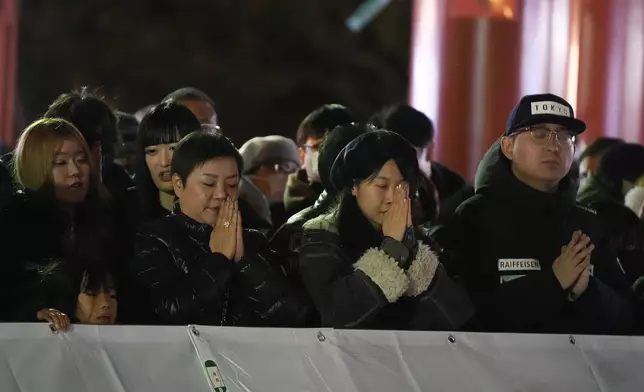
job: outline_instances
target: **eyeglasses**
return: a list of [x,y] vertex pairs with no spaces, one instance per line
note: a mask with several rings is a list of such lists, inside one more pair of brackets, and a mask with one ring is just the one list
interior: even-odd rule
[[532,139],[536,144],[543,145],[548,143],[552,140],[553,136],[558,145],[567,146],[574,146],[576,135],[566,128],[560,127],[562,128],[553,129],[543,126],[530,126],[532,127],[521,128],[509,136],[514,136],[523,133],[529,132]]

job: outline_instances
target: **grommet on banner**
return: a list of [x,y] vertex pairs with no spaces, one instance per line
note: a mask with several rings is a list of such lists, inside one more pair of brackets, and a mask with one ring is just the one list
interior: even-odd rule
[[449,334],[448,337],[448,341],[451,343],[455,343],[456,341],[455,337],[451,334]]
[[200,336],[200,333],[198,329],[194,326],[192,328],[192,333],[196,336]]
[[326,339],[325,335],[321,332],[318,332],[317,337],[320,342],[324,342]]
[[574,337],[574,336],[570,335],[569,339],[570,343],[574,345],[575,343],[576,345],[576,341]]

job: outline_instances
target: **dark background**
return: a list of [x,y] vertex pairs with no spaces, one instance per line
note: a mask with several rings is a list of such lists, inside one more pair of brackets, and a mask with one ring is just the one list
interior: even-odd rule
[[29,0],[22,3],[19,42],[19,95],[23,125],[44,112],[47,106],[59,94],[81,86],[96,88],[118,109],[131,112],[161,99],[178,87],[193,86],[203,90],[215,100],[221,127],[238,144],[255,135],[280,134],[293,137],[298,124],[309,111],[322,104],[335,102],[350,106],[358,116],[365,117],[386,103],[407,100],[411,15],[411,0],[395,0],[362,32],[354,34],[345,27],[345,20],[362,0],[68,0]]

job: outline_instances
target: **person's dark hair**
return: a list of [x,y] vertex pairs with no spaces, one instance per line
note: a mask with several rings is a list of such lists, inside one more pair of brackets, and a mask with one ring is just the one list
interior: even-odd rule
[[220,158],[232,158],[236,161],[240,177],[243,166],[243,160],[240,154],[231,141],[226,137],[220,134],[209,132],[198,131],[190,134],[182,139],[175,150],[171,166],[172,174],[177,174],[183,183],[185,184],[190,174],[196,168],[213,159]]
[[145,149],[150,146],[165,144],[177,143],[184,137],[194,131],[200,129],[200,123],[191,111],[180,103],[166,102],[155,106],[143,118],[139,125],[136,142],[135,182],[141,197],[146,214],[161,208],[158,189],[154,183],[146,163],[145,154]]
[[134,115],[129,113],[117,111],[117,129],[120,139],[123,143],[127,143],[134,142],[136,139],[139,123]]
[[624,140],[617,138],[603,137],[599,137],[587,146],[579,156],[578,158],[579,162],[588,157],[597,156],[602,156],[609,150],[613,147],[620,145],[625,143]]
[[396,133],[408,140],[411,145],[417,148],[423,148],[433,141],[435,132],[433,123],[425,114],[406,104],[395,104],[384,108],[379,112],[372,116],[369,122],[376,126]]
[[644,146],[638,144],[628,143],[621,143],[611,148],[604,154],[599,163],[597,173],[607,179],[620,188],[624,180],[634,183],[640,177],[644,174]]
[[340,190],[340,201],[336,212],[338,225],[338,231],[343,245],[351,257],[359,257],[368,248],[378,246],[382,240],[382,233],[376,230],[359,208],[356,197],[352,193],[352,188],[365,180],[371,180],[376,177],[383,165],[391,159],[395,162],[403,177],[409,183],[411,199],[415,199],[421,173],[418,164],[416,151],[408,142],[398,134],[384,130],[374,130],[368,125],[363,127],[364,133],[349,143],[337,157],[331,171],[331,179],[336,189]]
[[299,126],[296,135],[296,142],[298,146],[303,146],[308,138],[323,138],[326,133],[338,126],[348,124],[355,121],[354,117],[350,110],[344,106],[337,104],[327,104],[318,108],[306,116]]
[[66,264],[56,261],[38,269],[39,281],[38,283],[40,287],[36,290],[40,292],[43,298],[39,300],[48,302],[44,306],[57,309],[69,315],[72,320],[75,320],[75,316],[78,299],[79,294],[95,295],[101,293],[108,293],[113,290],[118,290],[118,283],[115,273],[105,265],[99,264],[90,265],[80,271],[76,271],[70,270]]
[[318,169],[320,181],[329,195],[334,195],[338,192],[334,187],[330,177],[333,164],[343,148],[356,138],[365,132],[367,128],[353,123],[351,124],[341,125],[335,128],[326,134],[319,148]]
[[118,281],[116,275],[110,269],[100,265],[93,265],[84,270],[80,278],[80,283],[78,287],[78,293],[83,294],[94,295],[100,293],[109,293],[110,291],[118,289]]
[[103,157],[113,157],[115,143],[118,141],[117,124],[116,116],[112,108],[105,102],[103,98],[83,87],[82,89],[68,93],[61,94],[49,107],[43,117],[48,118],[62,118],[73,124],[82,134],[90,149],[94,147],[97,143],[101,143],[102,153]]
[[179,102],[189,100],[199,101],[203,101],[209,103],[215,109],[215,102],[206,94],[202,91],[192,87],[185,87],[177,90],[171,93],[164,98],[161,102]]

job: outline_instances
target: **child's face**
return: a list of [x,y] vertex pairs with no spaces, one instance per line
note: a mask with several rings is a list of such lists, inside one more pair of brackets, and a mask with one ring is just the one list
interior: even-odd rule
[[78,297],[76,316],[81,324],[106,325],[111,325],[115,324],[117,309],[116,290],[111,290],[108,292],[102,292],[94,294],[80,293]]

